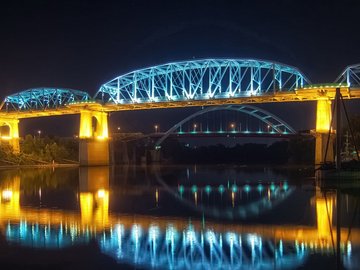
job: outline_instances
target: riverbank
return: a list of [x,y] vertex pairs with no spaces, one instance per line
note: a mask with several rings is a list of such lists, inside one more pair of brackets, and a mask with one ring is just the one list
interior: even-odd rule
[[41,164],[23,165],[0,165],[0,170],[12,169],[29,168],[60,168],[73,167],[77,167],[81,166],[77,163],[65,163],[57,164],[59,163],[52,164]]

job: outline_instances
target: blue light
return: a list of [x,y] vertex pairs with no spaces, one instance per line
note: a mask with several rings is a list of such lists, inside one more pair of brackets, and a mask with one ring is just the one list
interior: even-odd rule
[[155,242],[159,235],[159,231],[160,231],[158,227],[153,225],[151,227],[150,225],[149,232],[149,241]]
[[231,190],[232,188],[232,192],[236,193],[238,190],[238,188],[236,184],[233,184]]
[[178,189],[181,196],[184,192],[184,186],[183,185],[179,185]]
[[223,185],[219,185],[218,190],[221,194],[225,191],[225,189]]
[[174,242],[178,237],[178,233],[175,228],[171,225],[168,225],[166,229],[166,240],[167,242],[174,243]]
[[208,232],[207,230],[206,237],[210,245],[214,244],[216,241],[216,237],[215,233],[211,230],[209,230]]
[[284,182],[283,186],[283,190],[286,191],[288,190],[288,186],[287,182]]
[[228,232],[226,235],[226,239],[230,245],[236,244],[237,240],[236,234],[231,232]]
[[198,188],[196,187],[198,186],[194,185],[191,187],[192,192],[195,193],[196,193]]
[[205,188],[205,192],[209,195],[212,189],[210,185],[206,185]]
[[264,188],[262,184],[258,184],[257,189],[260,193],[262,192]]
[[188,244],[189,242],[191,246],[193,245],[196,240],[196,236],[195,231],[191,228],[189,228],[186,232],[186,240]]
[[271,191],[274,191],[276,187],[274,183],[271,183],[270,188]]
[[247,193],[251,191],[251,189],[250,185],[246,184],[244,187],[244,191]]
[[133,241],[137,244],[139,241],[140,236],[141,238],[141,229],[140,225],[136,224],[135,223],[132,227],[131,236]]

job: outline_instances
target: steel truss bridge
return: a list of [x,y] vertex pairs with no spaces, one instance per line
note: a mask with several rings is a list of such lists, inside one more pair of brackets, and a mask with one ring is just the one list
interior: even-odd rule
[[[319,85],[311,85],[309,80],[297,68],[274,62],[249,59],[206,59],[200,60],[177,62],[141,69],[122,75],[111,80],[102,85],[93,98],[85,91],[57,88],[39,88],[29,89],[6,97],[0,106],[0,126],[9,126],[9,134],[1,135],[1,140],[8,140],[16,153],[20,151],[18,123],[19,119],[35,117],[71,114],[80,114],[79,139],[96,139],[103,141],[109,139],[108,118],[108,113],[115,111],[167,108],[199,106],[211,106],[253,103],[317,101],[316,131],[318,147],[315,151],[315,163],[319,164],[325,161],[334,161],[332,155],[328,158],[323,152],[325,136],[331,125],[331,100],[335,99],[336,89],[339,89],[343,98],[348,99],[360,98],[360,64],[347,67],[340,75],[334,83]],[[106,142],[94,148],[87,141],[81,140],[79,159],[81,165],[108,165],[110,161]]]
[[[244,136],[257,135],[272,136],[274,137],[292,134],[293,135],[297,133],[289,124],[267,111],[254,106],[246,105],[228,105],[224,106],[209,107],[192,114],[176,124],[162,135],[154,145],[158,148],[164,140],[173,134],[179,136],[217,136],[221,135]],[[220,124],[219,128],[211,128],[207,119],[207,123],[193,124],[190,131],[184,130],[184,125],[192,122],[200,116],[207,115],[213,112],[223,112],[221,111],[230,112],[241,113],[245,115],[250,116],[255,119],[259,120],[259,128],[255,132],[250,130],[248,126],[243,125],[244,129],[241,129],[241,122],[232,120],[231,123]],[[240,128],[236,126],[240,124]],[[201,118],[199,121],[202,122]],[[260,126],[261,123],[263,127]]]
[[33,117],[67,114],[77,114],[82,109],[89,108],[104,111],[112,111],[163,108],[253,103],[302,101],[315,100],[324,95],[334,99],[335,88],[340,87],[345,98],[359,98],[360,80],[360,64],[347,67],[341,74],[334,83],[319,85],[311,85],[309,80],[297,68],[275,62],[247,59],[207,59],[170,63],[138,70],[117,77],[102,85],[93,98],[87,92],[78,90],[46,87],[29,89],[6,97],[0,107],[0,116],[19,119]]

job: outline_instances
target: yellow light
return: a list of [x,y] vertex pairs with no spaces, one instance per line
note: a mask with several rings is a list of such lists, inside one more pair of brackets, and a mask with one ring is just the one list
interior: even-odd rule
[[327,201],[325,198],[316,198],[316,210],[317,220],[318,236],[321,238],[326,238],[331,237],[331,232],[330,227],[332,224],[332,211],[333,201],[330,197]]
[[104,198],[105,194],[105,190],[104,189],[100,189],[99,191],[98,189],[97,196],[100,198]]
[[158,204],[159,198],[158,188],[157,190],[156,188],[155,196],[156,200],[156,204]]
[[232,199],[232,206],[234,209],[235,203],[235,195],[233,191],[231,195]]
[[10,200],[12,198],[13,194],[12,190],[6,189],[7,190],[3,190],[2,195],[2,197],[6,200]]
[[320,99],[317,101],[317,105],[316,124],[316,131],[319,132],[328,132],[330,127],[331,121],[331,101],[326,98],[324,99]]
[[1,139],[4,140],[10,140],[13,138],[9,136],[1,136]]
[[93,194],[89,193],[90,192],[85,193],[81,192],[83,193],[80,193],[80,203],[81,215],[81,219],[83,223],[87,224],[91,223],[91,222],[93,218],[93,206],[94,208]]

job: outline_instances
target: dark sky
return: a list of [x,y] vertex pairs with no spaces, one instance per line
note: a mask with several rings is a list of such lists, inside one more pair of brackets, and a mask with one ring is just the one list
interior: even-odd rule
[[[177,60],[181,60],[220,57],[239,58],[252,58],[272,60],[298,67],[313,82],[332,82],[347,65],[360,62],[360,37],[359,30],[360,6],[357,1],[240,1],[168,1],[79,1],[73,0],[33,1],[9,1],[1,4],[0,13],[0,94],[2,100],[6,95],[31,88],[45,86],[64,87],[82,90],[95,94],[100,85],[124,73],[140,68]],[[113,126],[119,125],[125,130],[149,130],[157,122],[165,129],[188,115],[193,109],[184,110],[113,113],[110,118]],[[306,129],[314,126],[314,102],[304,104],[275,104],[262,106],[287,121],[297,129]],[[69,117],[37,120],[24,120],[21,124],[21,132],[32,132],[37,129],[42,129],[48,133],[60,132],[62,136],[76,133],[78,117]],[[351,111],[358,112],[356,102],[352,102]]]

